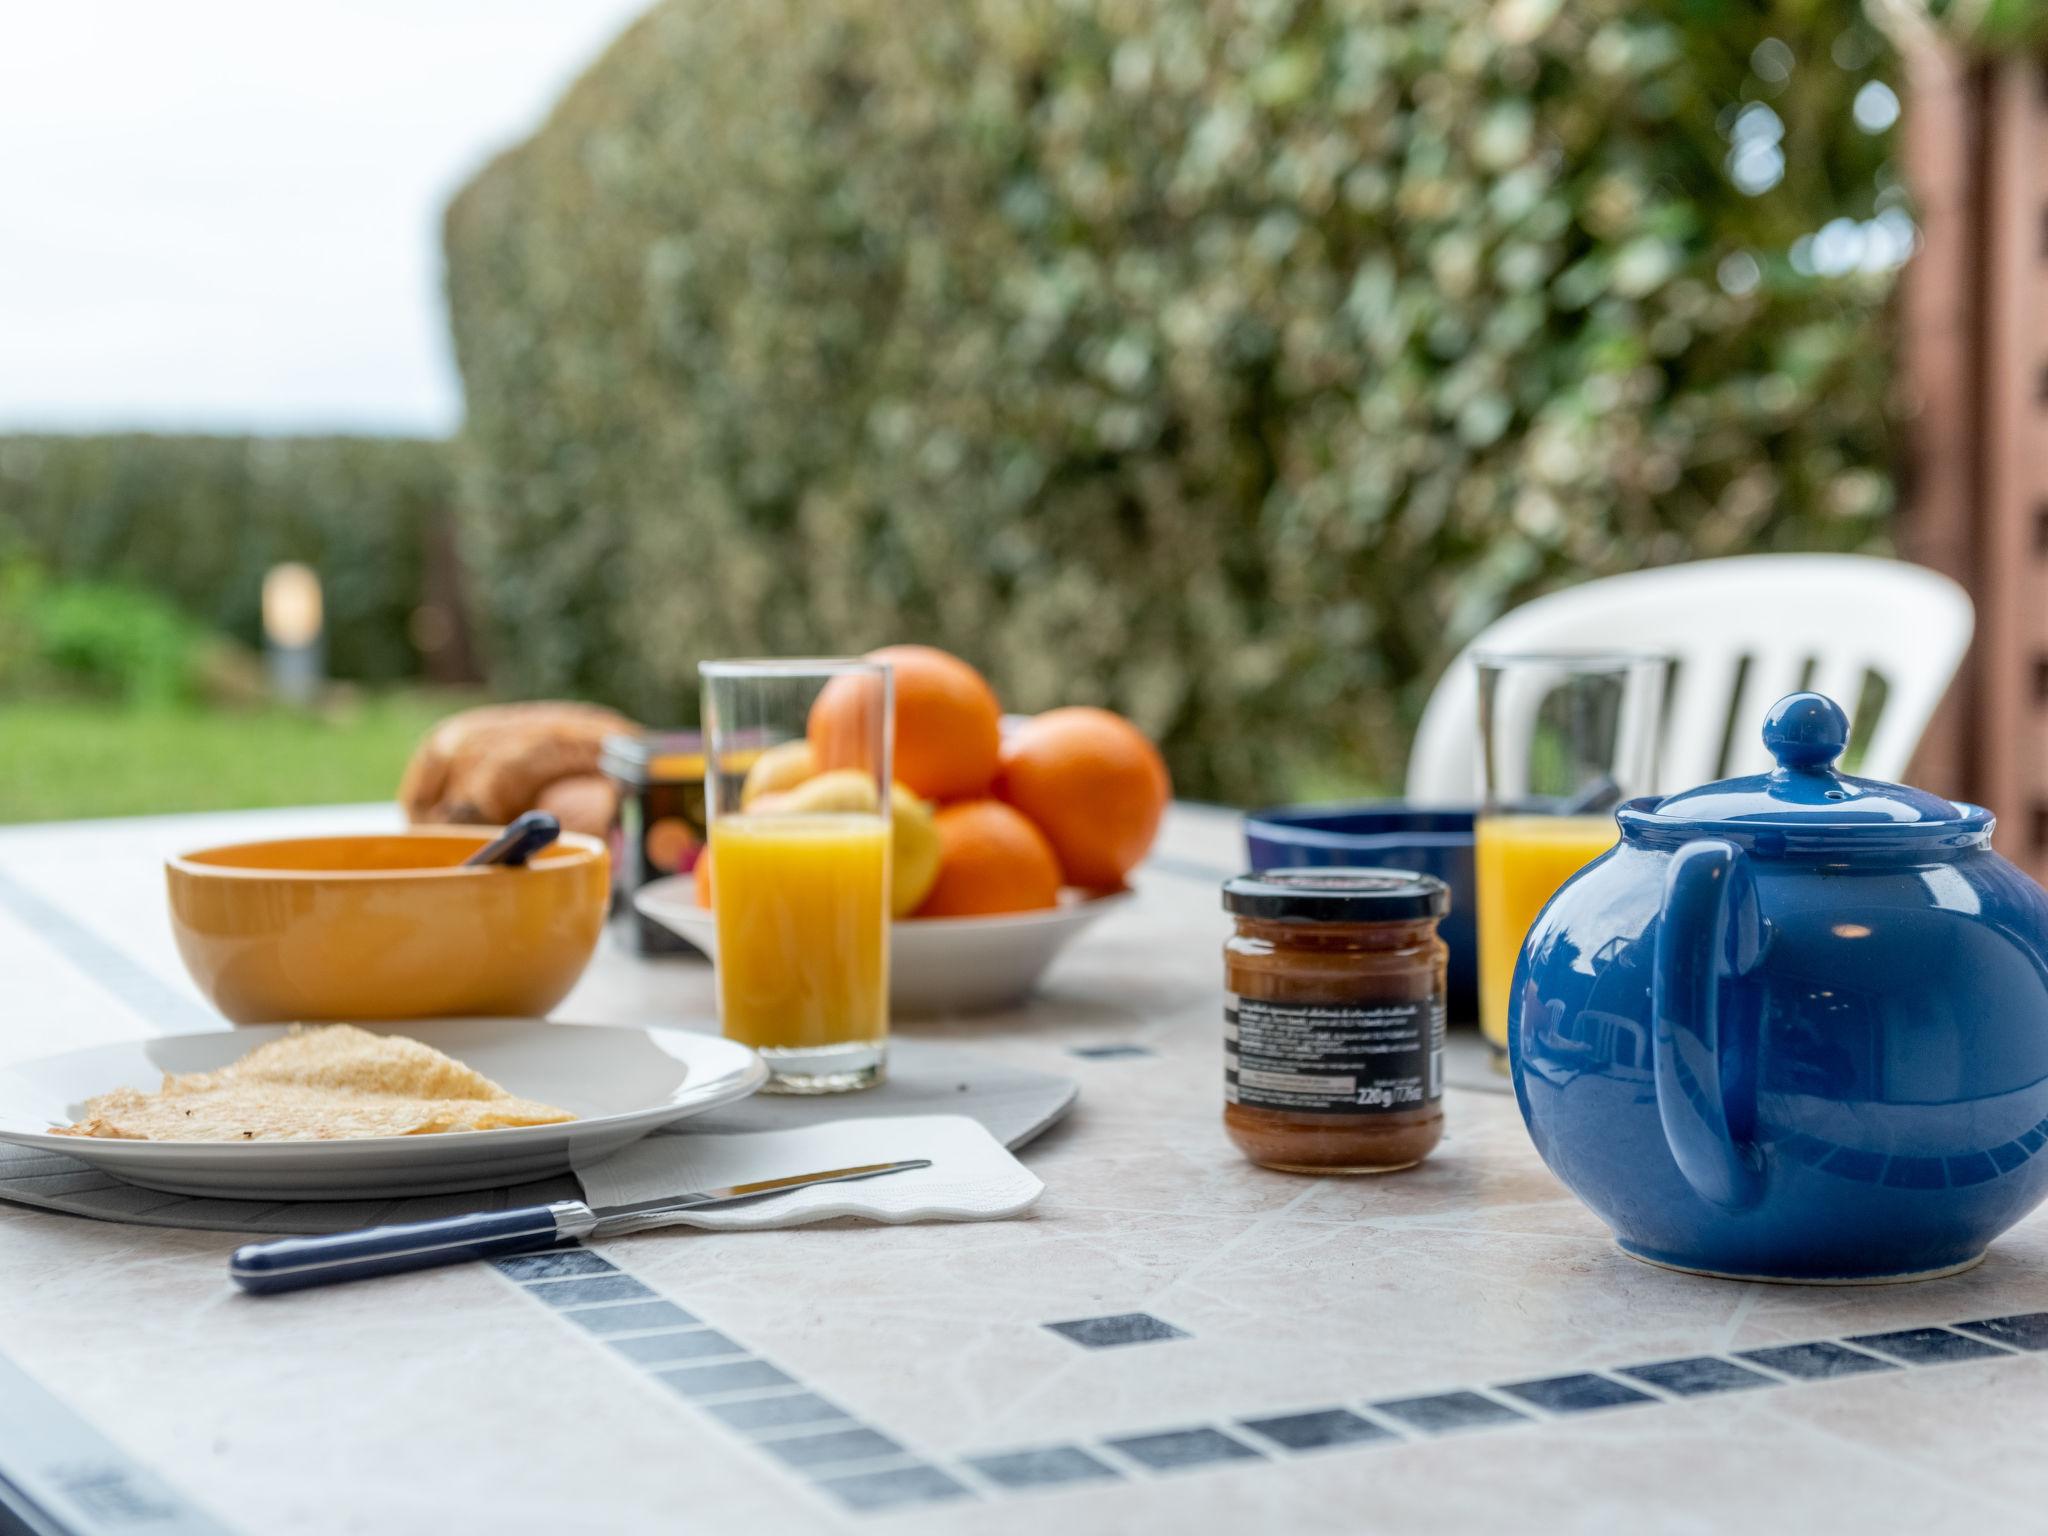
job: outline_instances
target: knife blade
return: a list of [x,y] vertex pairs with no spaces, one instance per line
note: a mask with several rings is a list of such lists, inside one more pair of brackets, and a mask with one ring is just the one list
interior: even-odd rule
[[229,1263],[230,1278],[246,1292],[267,1294],[466,1261],[537,1251],[591,1235],[622,1235],[657,1225],[679,1212],[751,1203],[803,1187],[869,1179],[933,1166],[927,1158],[851,1166],[602,1207],[571,1201],[309,1237],[294,1237],[237,1247]]
[[771,1179],[680,1195],[598,1207],[585,1207],[591,1214],[595,1236],[622,1235],[645,1228],[676,1212],[713,1207],[725,1207],[758,1201],[792,1189],[830,1183],[854,1182],[932,1166],[927,1158],[856,1166]]

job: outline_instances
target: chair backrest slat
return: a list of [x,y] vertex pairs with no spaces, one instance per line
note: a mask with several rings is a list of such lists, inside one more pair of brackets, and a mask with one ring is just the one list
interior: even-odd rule
[[1901,562],[1847,555],[1762,555],[1704,561],[1593,581],[1533,600],[1496,621],[1455,659],[1428,702],[1409,764],[1407,797],[1418,804],[1470,804],[1481,792],[1476,736],[1477,688],[1471,656],[1477,650],[1656,649],[1678,662],[1666,713],[1657,792],[1672,792],[1729,773],[1759,772],[1770,765],[1758,737],[1763,714],[1777,698],[1806,686],[1827,693],[1854,714],[1872,673],[1884,683],[1883,704],[1858,771],[1869,777],[1898,780],[1969,644],[1975,618],[1967,593],[1943,575]]

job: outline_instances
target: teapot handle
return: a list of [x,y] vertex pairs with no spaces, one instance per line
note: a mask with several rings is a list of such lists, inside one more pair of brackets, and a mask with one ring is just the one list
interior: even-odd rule
[[1705,839],[1686,843],[1673,856],[1664,880],[1662,910],[1655,944],[1651,999],[1653,1075],[1661,1125],[1678,1169],[1702,1197],[1723,1208],[1738,1209],[1754,1204],[1763,1191],[1762,1155],[1753,1140],[1756,1100],[1756,1042],[1754,1030],[1737,1030],[1724,1006],[1723,981],[1746,974],[1756,963],[1766,937],[1749,862],[1737,847],[1724,840]]

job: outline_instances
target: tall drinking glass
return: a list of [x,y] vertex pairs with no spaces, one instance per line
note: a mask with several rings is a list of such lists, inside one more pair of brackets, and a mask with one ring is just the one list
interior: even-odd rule
[[[888,665],[862,660],[751,660],[702,663],[703,719],[707,750],[710,881],[717,928],[717,983],[724,1035],[759,1050],[771,1070],[767,1092],[825,1094],[869,1087],[883,1078],[888,1030],[888,962],[893,681]],[[815,752],[817,773],[790,788],[754,769],[774,747],[807,739]]]
[[1567,879],[1619,840],[1613,811],[1624,799],[1653,792],[1668,657],[1645,652],[1478,655],[1479,723],[1486,797],[1476,826],[1475,870],[1482,1030],[1500,1066],[1505,1067],[1512,976],[1522,943],[1543,906]]

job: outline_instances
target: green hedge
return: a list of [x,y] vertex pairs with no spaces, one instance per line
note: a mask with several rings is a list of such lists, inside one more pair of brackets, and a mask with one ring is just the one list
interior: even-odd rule
[[2039,0],[1879,0],[1886,12],[1898,12],[1902,20],[1916,15],[1934,21],[1962,44],[1990,53],[2037,53],[2048,48],[2048,8]]
[[[1893,494],[1888,471],[1889,278],[1803,276],[1786,258],[1794,238],[1839,215],[1872,216],[1889,144],[1852,126],[1848,103],[1890,61],[1853,0],[1512,0],[1452,7],[1435,0],[958,0],[906,14],[900,0],[668,0],[616,43],[529,142],[487,167],[450,207],[446,242],[455,340],[468,391],[464,528],[505,687],[596,694],[651,718],[690,718],[699,657],[934,641],[987,667],[1013,709],[1090,700],[1126,710],[1163,739],[1182,791],[1238,799],[1283,793],[1305,763],[1389,779],[1430,680],[1459,643],[1515,600],[1585,575],[1722,552],[1880,544]],[[1783,126],[1788,167],[1777,188],[1744,197],[1725,170],[1736,111],[1766,100]]]
[[262,574],[279,561],[302,560],[318,569],[324,585],[329,670],[338,677],[375,681],[412,677],[422,662],[408,627],[422,596],[431,530],[452,514],[453,477],[446,443],[407,439],[201,437],[131,434],[94,436],[0,436],[0,559],[27,559],[60,579],[126,582],[166,595],[193,616],[251,645],[259,644]]

